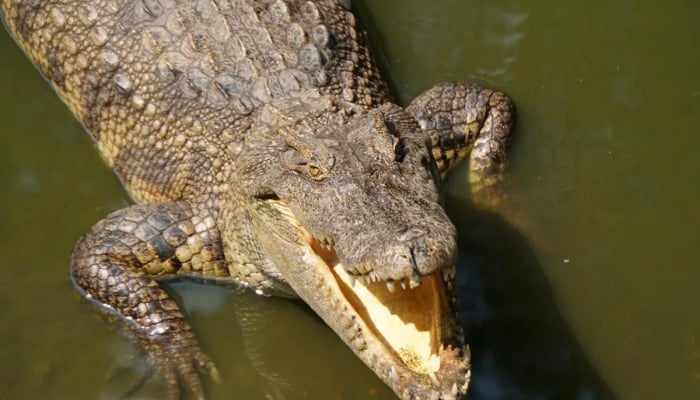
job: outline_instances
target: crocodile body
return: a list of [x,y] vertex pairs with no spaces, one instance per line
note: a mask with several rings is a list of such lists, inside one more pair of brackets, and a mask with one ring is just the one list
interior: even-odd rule
[[348,0],[142,0],[0,0],[4,22],[21,46],[89,131],[99,150],[137,204],[108,215],[80,239],[73,252],[70,273],[78,289],[126,327],[165,382],[170,399],[179,398],[182,386],[203,398],[201,373],[219,375],[212,361],[201,350],[177,304],[158,283],[169,277],[192,276],[247,286],[262,294],[301,297],[386,384],[402,399],[457,399],[466,393],[469,381],[469,360],[458,319],[456,294],[453,289],[456,231],[441,207],[439,182],[456,162],[468,157],[474,201],[486,201],[495,191],[502,176],[513,120],[513,103],[502,93],[467,83],[440,84],[419,96],[405,109],[395,104],[372,59],[365,34],[358,26]]

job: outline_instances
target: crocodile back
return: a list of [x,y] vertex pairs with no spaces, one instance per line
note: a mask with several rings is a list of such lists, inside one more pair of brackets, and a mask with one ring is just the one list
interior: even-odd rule
[[113,167],[135,199],[141,201],[163,201],[181,198],[196,174],[223,169],[217,166],[236,154],[235,148],[256,121],[255,113],[266,105],[304,104],[304,98],[324,97],[331,108],[343,103],[367,109],[388,99],[387,90],[372,61],[362,32],[358,29],[348,1],[250,0],[1,0],[4,19],[19,43],[90,132],[107,162]]

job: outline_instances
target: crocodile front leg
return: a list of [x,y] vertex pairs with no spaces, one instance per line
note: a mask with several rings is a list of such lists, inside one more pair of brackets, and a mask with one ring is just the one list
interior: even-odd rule
[[413,100],[407,110],[429,136],[433,154],[442,178],[460,161],[469,155],[469,180],[475,204],[492,204],[498,201],[499,193],[498,185],[502,180],[515,117],[515,108],[509,97],[502,93],[474,84],[457,82],[440,84],[426,91]]
[[72,258],[72,278],[85,297],[98,303],[108,316],[117,318],[140,345],[150,363],[164,380],[170,399],[179,399],[181,383],[198,398],[204,397],[199,373],[210,373],[216,380],[219,376],[213,363],[200,349],[192,330],[176,303],[154,278],[173,276],[177,274],[196,274],[214,276],[227,274],[218,234],[212,218],[200,218],[187,204],[181,203],[135,205],[113,213],[95,225],[76,245]]

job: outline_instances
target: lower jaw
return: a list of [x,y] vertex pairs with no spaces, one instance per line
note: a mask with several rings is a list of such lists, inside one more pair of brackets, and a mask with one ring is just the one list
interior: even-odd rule
[[[350,277],[334,255],[321,253],[319,258],[324,262],[324,283],[332,293],[333,300],[339,303],[339,312],[347,314],[334,319],[321,315],[356,354],[389,386],[401,397],[406,399],[425,398],[443,399],[456,398],[466,392],[469,382],[469,356],[463,351],[461,338],[446,338],[445,329],[455,330],[453,326],[444,326],[453,310],[447,297],[449,291],[441,272],[422,277],[421,284],[411,289],[396,287],[392,290],[388,289],[385,282],[370,283]],[[450,344],[445,344],[443,340],[449,340]]]
[[[354,280],[354,284],[338,263],[331,269],[335,283],[359,321],[356,325],[362,328],[356,334],[362,337],[361,341],[355,340],[348,343],[360,358],[389,386],[403,399],[456,399],[467,392],[470,378],[469,355],[465,353],[461,338],[453,337],[446,333],[446,329],[457,329],[446,324],[446,312],[453,311],[445,297],[447,293],[445,282],[436,274],[422,277],[421,285],[413,289],[388,291],[382,282],[368,284]],[[363,342],[364,346],[354,347],[353,343]]]

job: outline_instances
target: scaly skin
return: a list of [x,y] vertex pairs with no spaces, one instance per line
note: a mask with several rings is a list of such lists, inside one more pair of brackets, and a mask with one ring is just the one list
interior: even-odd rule
[[475,201],[489,201],[501,180],[513,121],[513,104],[504,94],[463,82],[440,85],[423,93],[405,110],[394,104],[366,46],[366,35],[358,29],[348,0],[192,0],[0,0],[3,18],[11,33],[84,125],[137,204],[107,216],[78,241],[72,257],[72,278],[83,294],[125,325],[164,380],[171,399],[179,398],[181,386],[204,398],[200,373],[218,374],[210,358],[203,354],[178,306],[157,283],[163,278],[188,275],[249,286],[259,293],[301,297],[373,371],[403,399],[454,399],[465,395],[469,381],[469,356],[462,337],[453,286],[456,231],[442,209],[438,188],[441,179],[456,162],[468,156]]

